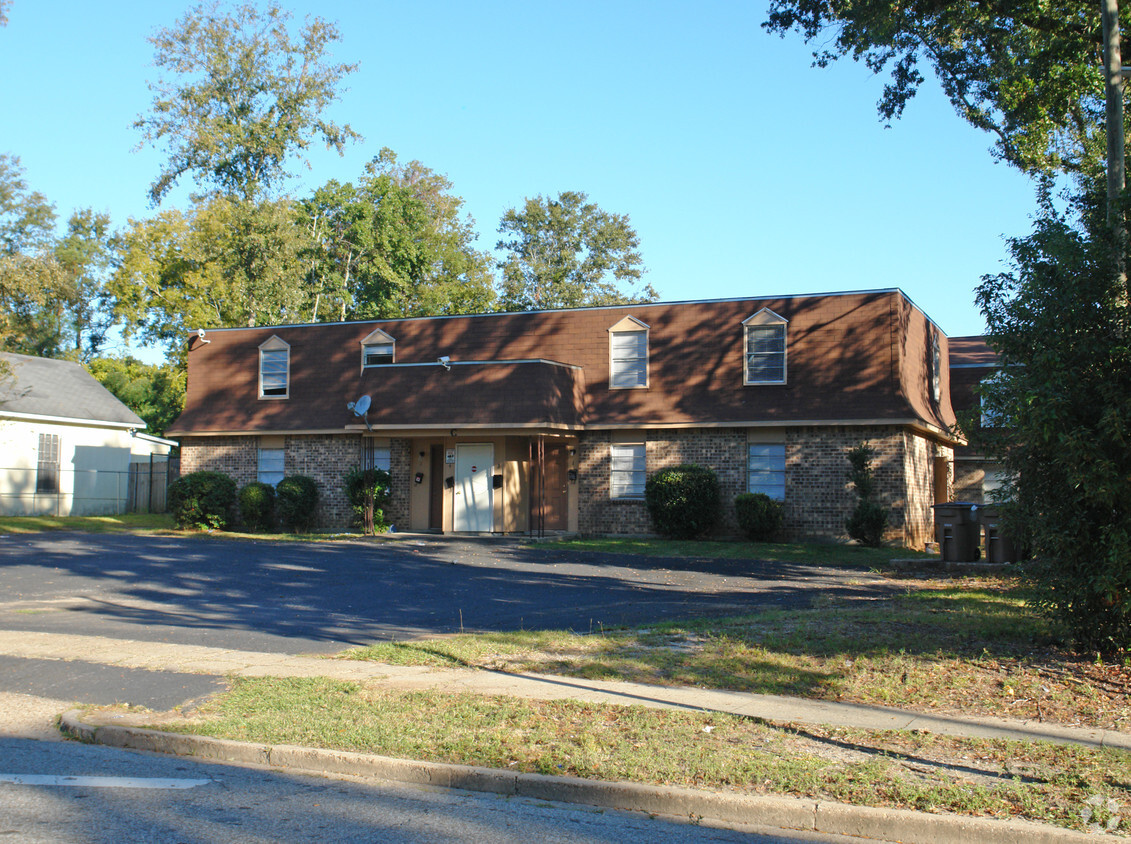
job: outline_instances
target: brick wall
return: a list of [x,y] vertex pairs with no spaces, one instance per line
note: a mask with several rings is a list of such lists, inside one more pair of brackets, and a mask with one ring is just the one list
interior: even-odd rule
[[[349,469],[360,464],[362,439],[360,435],[287,435],[285,439],[284,473],[305,475],[315,479],[319,492],[318,527],[326,529],[346,529],[351,526],[352,513],[343,489],[343,477]],[[182,474],[204,470],[220,471],[236,480],[239,487],[257,479],[259,436],[236,437],[188,438],[182,439]],[[393,499],[388,516],[393,524],[407,527],[409,519],[410,461],[410,441],[403,439],[392,439],[390,443]]]
[[[952,457],[952,451],[898,426],[880,426],[863,428],[802,427],[785,429],[786,459],[786,534],[793,538],[846,540],[845,522],[855,507],[856,497],[848,481],[848,451],[866,441],[877,451],[873,464],[880,500],[890,513],[887,541],[918,548],[933,537],[934,456]],[[720,428],[644,431],[648,476],[664,467],[691,462],[714,469],[720,480],[722,509],[717,536],[737,535],[738,531],[733,502],[737,494],[746,491],[747,434],[744,429]],[[643,502],[610,500],[610,432],[592,432],[579,438],[579,531],[588,535],[646,534],[655,532]]]
[[[694,464],[711,468],[717,473],[720,485],[722,512],[716,534],[735,535],[738,531],[733,498],[746,487],[746,435],[744,430],[729,428],[705,429],[684,429],[642,432],[646,453],[646,471],[649,476],[660,469],[681,464]],[[596,432],[581,437],[579,445],[579,530],[585,534],[638,534],[655,532],[643,501],[610,500],[610,433]]]
[[240,488],[257,479],[258,461],[258,436],[235,436],[231,437],[181,438],[181,475],[199,471],[217,471],[232,477]]
[[952,450],[935,444],[907,429],[889,426],[863,428],[794,428],[788,430],[786,457],[786,529],[790,536],[829,539],[846,539],[845,522],[854,509],[857,499],[848,479],[848,451],[866,441],[876,452],[873,462],[878,497],[890,514],[885,540],[918,549],[933,537],[934,456],[953,457]]

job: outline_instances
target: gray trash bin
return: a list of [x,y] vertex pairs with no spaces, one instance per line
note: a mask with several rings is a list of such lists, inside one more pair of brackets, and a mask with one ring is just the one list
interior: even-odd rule
[[936,536],[944,562],[974,562],[980,560],[981,526],[977,517],[978,505],[970,502],[949,502],[932,506],[935,513]]
[[983,506],[978,509],[978,518],[985,532],[987,561],[993,563],[1006,563],[1017,562],[1019,558],[1016,546],[1005,532],[998,508],[993,506]]

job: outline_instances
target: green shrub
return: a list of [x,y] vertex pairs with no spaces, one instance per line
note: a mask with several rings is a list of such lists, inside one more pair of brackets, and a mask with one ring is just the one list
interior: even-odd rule
[[884,533],[888,523],[888,512],[875,498],[875,484],[872,461],[876,451],[865,442],[849,451],[850,470],[847,477],[853,485],[858,498],[858,502],[851,517],[846,522],[846,529],[850,537],[870,547],[879,547],[882,543]]
[[710,531],[718,520],[720,508],[720,490],[716,474],[711,469],[689,464],[662,469],[648,478],[645,487],[645,501],[655,527],[664,536],[684,539],[697,537]]
[[389,472],[381,469],[371,469],[363,470],[355,466],[344,477],[344,490],[353,510],[356,524],[361,527],[366,535],[385,532],[389,527],[386,511],[390,500],[391,478]]
[[221,529],[227,526],[236,498],[236,481],[222,473],[211,471],[201,471],[182,476],[171,484],[168,491],[168,506],[177,526],[183,528],[190,527],[202,529]]
[[253,482],[246,485],[239,491],[238,499],[241,523],[251,530],[268,530],[274,526],[275,490],[270,484],[259,482]]
[[275,512],[280,524],[286,531],[301,533],[309,532],[316,525],[319,496],[317,484],[312,478],[302,475],[292,475],[283,478],[275,488]]
[[754,541],[765,542],[772,541],[781,531],[784,525],[784,507],[782,503],[773,499],[765,493],[742,493],[735,498],[735,507],[738,524],[747,537]]

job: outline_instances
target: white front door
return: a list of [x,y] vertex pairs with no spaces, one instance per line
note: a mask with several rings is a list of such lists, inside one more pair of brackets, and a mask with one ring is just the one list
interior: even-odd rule
[[457,446],[453,518],[453,529],[458,532],[491,532],[493,528],[492,486],[493,464],[493,444],[462,444]]

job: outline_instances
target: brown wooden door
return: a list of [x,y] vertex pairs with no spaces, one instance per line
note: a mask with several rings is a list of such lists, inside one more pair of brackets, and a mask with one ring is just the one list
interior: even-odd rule
[[547,443],[545,447],[545,495],[544,499],[545,513],[545,530],[565,530],[568,526],[568,480],[567,476],[568,458],[568,450],[564,443]]

